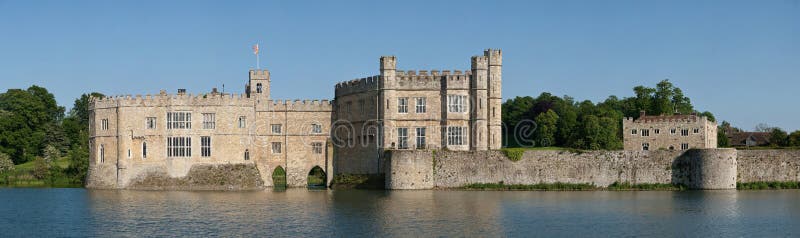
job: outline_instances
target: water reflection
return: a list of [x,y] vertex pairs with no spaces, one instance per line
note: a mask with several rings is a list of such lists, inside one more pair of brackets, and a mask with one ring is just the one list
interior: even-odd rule
[[551,192],[429,191],[345,191],[290,189],[285,191],[217,192],[88,190],[78,189],[0,189],[0,222],[3,236],[218,236],[248,236],[271,237],[300,236],[345,236],[350,237],[395,236],[478,236],[483,237],[580,236],[799,236],[800,190],[770,191],[663,191],[617,192],[597,191],[575,192]]

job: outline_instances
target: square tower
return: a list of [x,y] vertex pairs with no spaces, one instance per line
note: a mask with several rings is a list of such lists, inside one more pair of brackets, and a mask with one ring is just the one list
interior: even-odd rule
[[260,70],[249,70],[249,80],[245,90],[246,94],[248,98],[255,98],[261,101],[270,99],[270,72],[267,70]]

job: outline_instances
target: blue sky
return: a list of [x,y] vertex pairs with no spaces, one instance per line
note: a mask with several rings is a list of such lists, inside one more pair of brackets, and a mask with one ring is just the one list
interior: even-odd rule
[[791,130],[800,129],[800,110],[797,104],[800,85],[800,1],[426,1],[290,1],[278,2],[252,1],[0,1],[0,89],[25,88],[32,84],[43,86],[55,94],[59,104],[70,107],[74,99],[84,92],[97,91],[107,94],[155,94],[162,88],[174,93],[180,87],[197,94],[225,84],[226,92],[242,93],[248,70],[256,64],[250,46],[259,41],[262,50],[261,65],[272,72],[272,94],[275,99],[331,99],[335,82],[377,74],[379,55],[397,55],[399,69],[469,69],[469,56],[480,54],[484,48],[502,48],[504,52],[504,98],[548,92],[596,101],[605,99],[609,95],[630,96],[635,85],[653,85],[667,77],[690,97],[697,109],[712,111],[718,118],[748,130],[761,122]]

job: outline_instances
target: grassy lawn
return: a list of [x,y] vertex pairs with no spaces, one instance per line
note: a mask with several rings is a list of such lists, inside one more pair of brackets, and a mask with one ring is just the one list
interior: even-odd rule
[[[35,164],[34,160],[21,164],[15,166],[15,170],[0,175],[0,186],[15,187],[79,187],[83,185],[77,184],[68,177],[63,172],[56,172],[49,178],[39,179],[34,176]],[[69,167],[70,161],[66,158],[62,158],[54,161],[54,165],[58,167],[60,171]]]

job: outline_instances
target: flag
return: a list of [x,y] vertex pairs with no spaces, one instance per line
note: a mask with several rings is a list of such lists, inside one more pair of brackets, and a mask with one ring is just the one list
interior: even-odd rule
[[255,44],[253,47],[254,54],[257,55],[259,52],[259,48],[258,44]]

